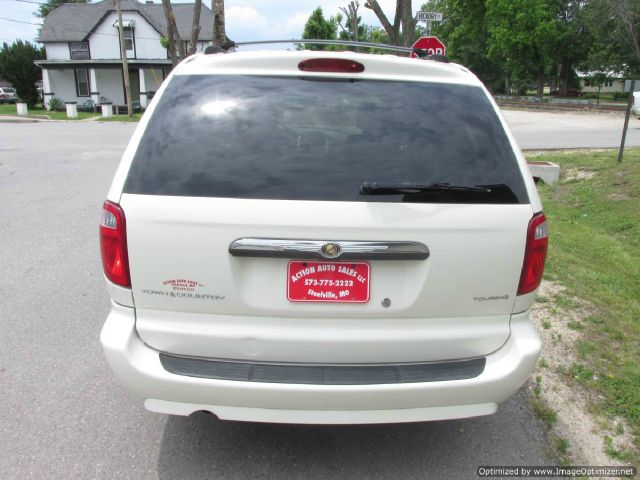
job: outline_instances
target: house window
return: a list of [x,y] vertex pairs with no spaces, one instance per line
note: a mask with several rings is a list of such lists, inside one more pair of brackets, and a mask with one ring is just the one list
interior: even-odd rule
[[89,79],[88,69],[76,69],[75,72],[77,97],[86,97],[90,96],[90,92]]
[[605,83],[605,87],[612,87],[613,85],[613,80],[607,80]]
[[89,42],[69,42],[70,58],[73,60],[77,60],[90,59]]
[[125,48],[128,57],[131,56],[135,57],[135,50],[134,31],[132,26],[123,28]]

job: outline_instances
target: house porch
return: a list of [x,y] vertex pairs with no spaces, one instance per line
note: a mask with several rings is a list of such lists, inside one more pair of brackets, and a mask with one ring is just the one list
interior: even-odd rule
[[[126,106],[124,79],[121,61],[104,61],[100,62],[92,61],[83,62],[73,61],[51,61],[44,60],[35,62],[43,69],[43,93],[45,108],[49,109],[49,101],[53,98],[59,99],[63,102],[76,102],[80,105],[90,99],[96,104],[111,103],[116,106]],[[157,61],[129,61],[129,69],[132,99],[140,103],[141,107],[145,108],[168,74],[171,68],[171,62],[161,60]]]

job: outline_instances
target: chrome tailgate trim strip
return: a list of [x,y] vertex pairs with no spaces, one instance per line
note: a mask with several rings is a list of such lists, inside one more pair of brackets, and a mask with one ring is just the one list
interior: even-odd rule
[[282,239],[276,238],[239,238],[231,243],[229,247],[229,253],[234,256],[241,257],[256,257],[302,259],[362,260],[426,260],[429,256],[429,251],[426,245],[418,242],[398,241],[357,241],[343,240],[337,241],[325,240]]

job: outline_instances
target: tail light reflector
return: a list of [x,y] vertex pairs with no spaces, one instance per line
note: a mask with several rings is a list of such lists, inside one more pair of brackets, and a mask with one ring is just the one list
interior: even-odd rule
[[314,58],[301,61],[298,65],[299,70],[309,72],[325,72],[348,73],[359,73],[364,71],[364,65],[355,61],[347,59],[323,58]]
[[100,223],[100,237],[101,253],[104,273],[108,280],[120,286],[130,288],[131,286],[128,261],[128,256],[126,240],[126,226],[124,213],[120,206],[109,201],[105,201],[102,209]]
[[517,294],[521,295],[529,293],[537,289],[541,282],[545,263],[548,246],[548,232],[546,220],[544,213],[538,213],[530,220],[528,228],[525,253],[521,276]]

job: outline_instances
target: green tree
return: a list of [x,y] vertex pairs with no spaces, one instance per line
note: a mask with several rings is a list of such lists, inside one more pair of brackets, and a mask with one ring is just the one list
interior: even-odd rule
[[416,26],[416,22],[412,8],[412,0],[396,0],[396,6],[394,20],[392,24],[383,11],[377,0],[367,0],[364,4],[365,7],[373,11],[384,29],[386,31],[392,45],[403,46],[411,46],[419,36]]
[[[318,39],[337,40],[337,21],[332,17],[326,20],[321,7],[317,7],[312,13],[306,23],[304,29],[302,36],[303,39]],[[304,44],[304,47],[300,46],[300,48],[304,48],[310,50],[323,50],[327,49],[325,45],[311,44]]]
[[447,47],[447,56],[453,61],[469,68],[493,91],[502,91],[506,84],[502,58],[498,54],[489,59],[488,48],[489,33],[486,22],[486,0],[432,0],[422,5],[421,10],[443,12],[443,22],[433,24],[432,31]]
[[640,65],[640,3],[636,0],[607,0],[613,9],[614,13],[622,27],[627,32],[627,44],[633,52],[635,56],[635,73],[640,72],[640,68],[637,67]]
[[635,76],[640,75],[640,2],[628,2],[624,0],[590,0],[585,9],[585,23],[590,39],[588,54],[582,66],[586,70],[596,72],[614,71],[623,73],[627,76]]
[[[391,42],[388,34],[383,28],[376,26],[365,25],[362,26],[364,31],[363,41],[375,43],[387,44],[391,44]],[[387,53],[389,52],[385,51]]]
[[533,80],[537,85],[537,94],[542,99],[545,80],[556,65],[554,61],[559,42],[560,33],[557,22],[558,1],[553,0],[486,0],[486,19],[489,33],[488,46],[489,58],[504,61],[505,71],[512,78],[521,83]]
[[[339,7],[340,11],[334,17],[340,30],[338,39],[343,40],[351,40],[363,42],[387,44],[391,43],[388,33],[381,26],[374,26],[363,24],[361,18],[357,13],[361,3],[352,0],[346,7]],[[356,51],[358,51],[375,54],[389,53],[388,49],[368,48],[357,48]]]
[[6,79],[12,83],[16,89],[19,98],[32,106],[37,103],[39,97],[35,83],[40,80],[42,77],[40,68],[34,64],[34,60],[42,59],[45,57],[44,48],[38,49],[31,43],[18,40],[10,46],[5,42],[0,51],[0,76]]
[[588,2],[584,0],[560,0],[557,5],[558,11],[556,24],[558,28],[556,42],[551,57],[556,61],[558,82],[561,90],[566,90],[574,86],[572,83],[576,81],[575,67],[584,61],[588,54],[589,47],[592,40],[588,33],[586,26],[585,10]]
[[46,0],[46,2],[40,5],[34,15],[40,18],[45,18],[51,11],[65,3],[88,3],[88,0]]
[[359,1],[353,0],[345,7],[339,7],[340,11],[335,17],[335,21],[341,30],[339,36],[340,40],[345,40],[364,41],[363,37],[365,33],[364,27],[361,23],[361,17],[358,15]]

